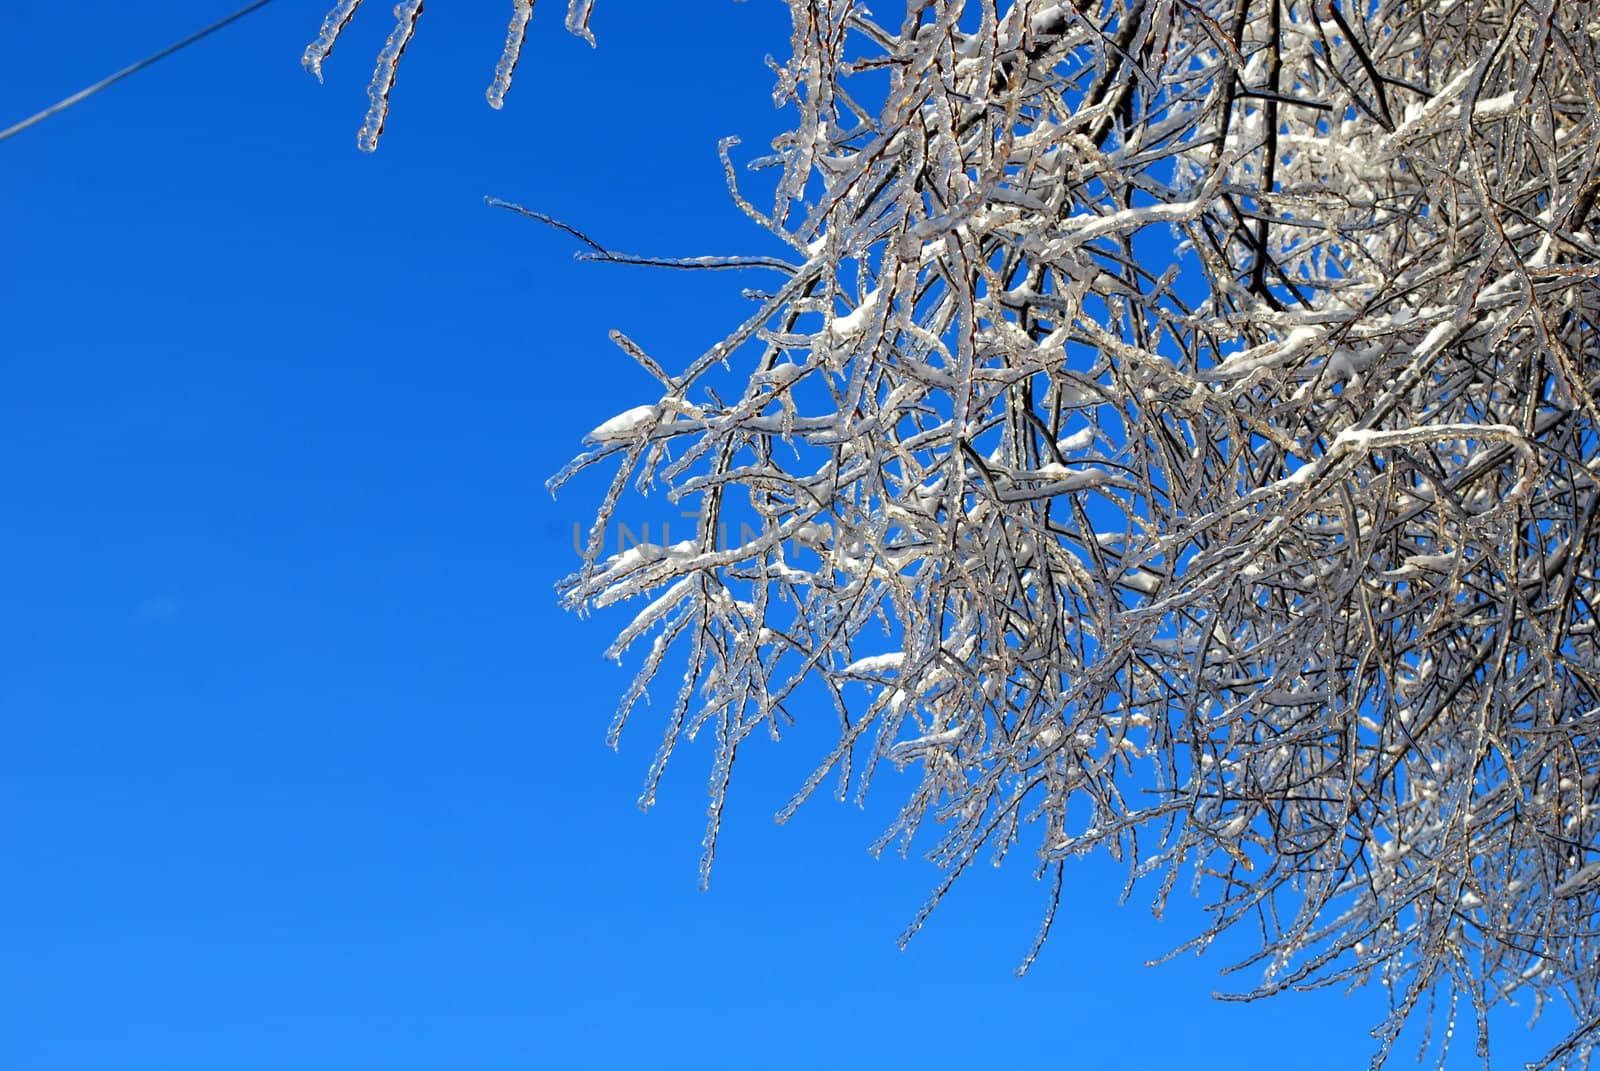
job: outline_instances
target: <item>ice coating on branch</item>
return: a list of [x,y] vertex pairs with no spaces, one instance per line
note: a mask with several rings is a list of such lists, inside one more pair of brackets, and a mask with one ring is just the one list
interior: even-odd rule
[[584,39],[593,47],[596,43],[595,38],[589,28],[589,22],[594,0],[570,0],[568,12],[565,25],[568,31]]
[[341,32],[351,19],[362,0],[339,0],[339,2],[326,16],[318,36],[306,49],[302,58],[302,65],[321,82],[323,78],[322,63],[331,52]]
[[508,29],[504,50],[495,70],[492,82],[486,93],[487,103],[497,111],[503,107],[505,97],[510,88],[514,72],[520,57],[528,24],[533,12],[534,0],[513,0],[514,9]]
[[364,151],[373,153],[383,132],[389,106],[389,97],[394,85],[398,65],[413,34],[425,0],[401,0],[394,11],[396,23],[378,57],[373,77],[368,89],[369,109],[363,125],[358,133],[358,146]]
[[[642,801],[681,741],[710,751],[709,866],[736,752],[816,714],[838,730],[785,815],[828,780],[859,798],[886,761],[916,781],[878,847],[923,848],[947,872],[927,910],[974,860],[1023,848],[1059,893],[1063,866],[1079,853],[1110,853],[1162,908],[1175,889],[1193,889],[1211,912],[1195,948],[1236,927],[1260,942],[1247,996],[1363,980],[1387,988],[1393,1015],[1378,1026],[1381,1062],[1412,1008],[1470,1006],[1475,1017],[1528,990],[1600,1025],[1600,887],[1580,866],[1600,853],[1600,736],[1591,717],[1600,680],[1600,483],[1600,251],[1592,245],[1600,176],[1600,110],[1586,74],[1600,68],[1600,0],[1416,5],[1233,0],[916,2],[903,22],[846,0],[791,0],[793,54],[775,61],[774,99],[792,122],[755,161],[720,152],[735,205],[790,252],[745,314],[676,368],[628,349],[665,394],[600,425],[557,484],[590,465],[618,466],[562,598],[575,610],[641,600],[617,647],[643,653],[616,723],[666,683],[665,734]],[[675,532],[689,518],[694,540],[627,548],[633,489],[665,496]],[[587,39],[588,3],[574,0],[568,27]]]
[[[358,136],[358,146],[365,152],[374,152],[383,132],[398,65],[413,34],[423,6],[423,0],[402,0],[394,9],[396,24],[379,55],[373,77],[368,89],[369,108]],[[502,108],[520,58],[535,0],[513,0],[513,10],[503,49],[485,96],[489,105],[497,110]],[[319,34],[302,55],[302,65],[320,81],[323,77],[322,66],[344,28],[348,25],[362,0],[340,0],[325,17]],[[594,0],[571,0],[567,16],[566,29],[595,46],[595,40],[588,26]]]

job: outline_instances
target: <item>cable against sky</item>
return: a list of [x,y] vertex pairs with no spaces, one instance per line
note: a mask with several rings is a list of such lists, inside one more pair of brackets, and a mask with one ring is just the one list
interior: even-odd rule
[[244,7],[146,58],[134,63],[1,131],[0,141],[4,141],[30,127],[78,103],[120,81],[201,40],[269,4],[273,0],[256,0]]

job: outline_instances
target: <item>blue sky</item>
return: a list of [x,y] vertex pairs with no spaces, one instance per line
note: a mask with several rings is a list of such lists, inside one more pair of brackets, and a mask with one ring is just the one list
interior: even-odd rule
[[[628,251],[693,254],[772,251],[723,193],[716,140],[734,132],[759,146],[781,129],[762,56],[787,47],[786,12],[771,0],[662,5],[601,0],[595,51],[563,33],[555,0],[540,8],[505,112],[483,104],[510,4],[433,4],[402,66],[385,141],[375,157],[355,150],[372,59],[392,21],[380,0],[361,11],[316,84],[297,63],[324,14],[323,0],[284,1],[0,146],[1,360],[0,565],[0,1066],[12,1071],[555,1067],[964,1067],[1038,1058],[1122,1067],[1304,1067],[1364,1067],[1379,1004],[1333,992],[1245,1007],[1211,1002],[1224,956],[1139,966],[1192,932],[1187,910],[1157,926],[1141,893],[1117,908],[1118,874],[1091,860],[1073,870],[1053,943],[1026,981],[1012,978],[1045,899],[1023,860],[968,877],[904,954],[893,940],[939,877],[929,863],[864,853],[892,814],[893,785],[864,811],[819,798],[784,828],[770,820],[817,756],[801,739],[744,754],[710,893],[695,891],[708,749],[683,751],[648,816],[633,803],[660,729],[646,710],[614,755],[602,739],[627,673],[601,658],[617,619],[564,616],[551,595],[600,485],[581,480],[553,503],[542,484],[606,416],[653,398],[648,380],[605,340],[618,326],[670,366],[685,363],[744,311],[739,280],[573,263],[572,241],[482,204],[489,193],[561,216]],[[232,5],[18,4],[0,41],[0,127],[224,14]],[[1515,1015],[1498,1055],[1525,1055]],[[639,521],[673,513],[644,502]]]

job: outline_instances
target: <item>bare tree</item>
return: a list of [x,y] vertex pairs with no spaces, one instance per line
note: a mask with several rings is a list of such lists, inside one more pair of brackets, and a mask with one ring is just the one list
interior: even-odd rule
[[[907,936],[980,852],[1002,856],[1022,841],[1055,892],[1038,941],[1048,934],[1067,859],[1102,848],[1153,885],[1157,911],[1183,876],[1210,906],[1200,947],[1239,923],[1261,936],[1251,999],[1298,987],[1374,981],[1390,992],[1393,1012],[1378,1028],[1380,1064],[1406,1020],[1439,996],[1473,1017],[1486,1063],[1488,1009],[1519,996],[1568,1004],[1579,1025],[1539,1066],[1583,1061],[1600,1033],[1600,655],[1596,639],[1600,239],[1592,225],[1600,174],[1600,2],[1508,0],[909,0],[898,24],[847,0],[790,0],[795,35],[776,87],[795,123],[762,160],[771,207],[753,205],[723,149],[733,199],[793,252],[787,259],[682,261],[705,268],[753,264],[776,272],[747,319],[686,369],[670,373],[620,333],[613,339],[661,383],[661,397],[597,427],[592,447],[551,483],[603,462],[617,470],[565,599],[573,609],[653,596],[612,649],[647,646],[612,736],[658,674],[686,664],[644,802],[679,740],[703,732],[714,740],[707,869],[736,753],[758,729],[776,735],[831,697],[839,740],[779,819],[831,776],[863,793],[881,763],[920,767],[921,781],[879,847],[937,826],[932,855],[947,875]],[[605,556],[605,535],[630,482],[699,512],[693,539]],[[394,66],[422,4],[406,2],[377,72],[365,140],[375,144]],[[491,101],[503,99],[531,5],[519,1]],[[344,0],[307,58],[318,63],[358,0]],[[749,517],[755,533],[728,546],[717,533]],[[707,377],[733,364],[736,398]],[[574,0],[569,24],[584,33],[589,4]]]

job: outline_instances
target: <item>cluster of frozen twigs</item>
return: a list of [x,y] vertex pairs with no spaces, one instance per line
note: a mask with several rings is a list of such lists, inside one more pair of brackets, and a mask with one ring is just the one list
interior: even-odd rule
[[[384,130],[399,63],[414,34],[424,7],[424,0],[399,0],[394,9],[395,24],[380,52],[369,90],[369,109],[358,135],[358,144],[365,151],[374,152]],[[498,109],[502,107],[523,49],[527,28],[534,10],[534,0],[512,0],[513,12],[501,58],[496,66],[486,97],[491,107]],[[354,17],[363,0],[339,0],[326,15],[317,38],[305,49],[302,65],[320,80],[324,62],[331,53],[339,37]],[[593,0],[570,0],[566,26],[570,31],[594,43],[588,24]]]
[[[1567,1003],[1577,1027],[1541,1066],[1581,1062],[1600,1035],[1600,652],[1596,637],[1600,522],[1600,284],[1600,2],[1503,0],[913,0],[885,19],[850,0],[790,0],[795,34],[776,86],[795,123],[763,160],[771,207],[751,204],[724,149],[734,199],[794,251],[746,321],[684,370],[670,373],[625,337],[614,338],[661,382],[661,397],[596,429],[593,446],[553,483],[600,462],[618,466],[581,567],[564,588],[573,608],[651,598],[613,650],[643,645],[642,667],[615,729],[663,668],[686,666],[646,800],[677,740],[701,732],[715,741],[707,867],[736,752],[753,733],[778,733],[831,693],[839,739],[791,807],[831,776],[861,792],[884,761],[922,772],[886,844],[936,822],[944,891],[974,860],[1024,841],[1059,894],[1064,860],[1101,848],[1153,882],[1158,910],[1181,879],[1206,898],[1213,921],[1196,946],[1239,924],[1260,935],[1258,996],[1296,987],[1375,980],[1393,995],[1378,1063],[1408,1018],[1472,1016],[1486,1061],[1488,1009],[1516,996]],[[605,556],[606,528],[630,483],[700,511],[693,539]],[[705,377],[731,362],[744,393],[725,399]],[[760,534],[725,546],[717,535],[750,515]]]

